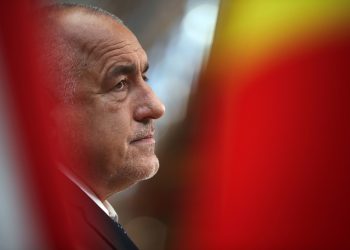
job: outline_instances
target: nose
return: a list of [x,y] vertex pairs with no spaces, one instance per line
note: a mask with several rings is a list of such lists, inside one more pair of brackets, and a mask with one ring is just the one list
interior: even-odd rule
[[161,117],[164,113],[165,111],[165,107],[164,105],[158,98],[149,86],[146,86],[144,90],[145,91],[140,92],[140,94],[137,98],[138,105],[137,106],[134,112],[134,119],[137,121],[142,122],[146,120],[153,119],[157,119]]

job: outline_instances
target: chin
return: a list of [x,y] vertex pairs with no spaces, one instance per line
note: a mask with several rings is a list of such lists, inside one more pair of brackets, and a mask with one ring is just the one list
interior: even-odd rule
[[154,155],[146,157],[138,157],[131,160],[125,163],[122,168],[119,168],[116,177],[120,180],[124,180],[129,182],[133,184],[138,182],[139,181],[149,179],[154,176],[157,172],[159,168],[159,163],[158,158]]
[[144,180],[152,178],[158,171],[159,167],[159,161],[157,157],[155,156],[153,157],[147,161],[144,161],[142,165],[139,167],[142,177],[140,176],[141,177],[140,180]]

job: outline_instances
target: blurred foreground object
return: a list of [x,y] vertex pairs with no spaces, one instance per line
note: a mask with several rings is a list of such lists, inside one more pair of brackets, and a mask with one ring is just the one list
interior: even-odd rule
[[[3,1],[0,5],[0,63],[1,81],[0,85],[1,91],[1,122],[0,133],[1,137],[0,146],[2,150],[0,162],[1,166],[1,178],[5,178],[1,183],[1,192],[2,204],[0,210],[1,225],[0,238],[0,249],[66,249],[72,246],[69,229],[63,217],[60,195],[63,187],[55,177],[53,155],[57,148],[55,143],[49,141],[49,130],[48,119],[51,102],[43,86],[54,83],[54,79],[49,76],[41,57],[42,52],[41,33],[36,6],[30,0],[12,1]],[[71,195],[65,193],[65,197]]]
[[222,1],[214,43],[208,65],[199,83],[199,92],[192,104],[190,115],[194,125],[193,134],[194,140],[186,169],[188,185],[182,199],[183,211],[178,228],[179,235],[175,249],[350,249],[350,205],[348,201],[350,192],[350,74],[350,5],[349,1],[270,1],[246,0],[242,1]]

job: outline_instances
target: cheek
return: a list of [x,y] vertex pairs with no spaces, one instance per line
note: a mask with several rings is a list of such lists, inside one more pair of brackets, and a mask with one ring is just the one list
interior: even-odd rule
[[127,154],[129,138],[132,136],[132,130],[131,126],[132,122],[132,113],[127,102],[119,102],[115,101],[109,96],[104,96],[98,95],[92,104],[87,107],[87,104],[81,112],[83,119],[80,120],[80,124],[82,128],[81,132],[86,140],[83,140],[83,147],[87,148],[85,158],[89,158],[90,161],[93,161],[106,170],[122,162],[125,158]]
[[121,156],[126,151],[129,139],[132,135],[131,120],[132,122],[130,110],[126,106],[119,103],[110,103],[110,102],[103,105],[103,109],[99,110],[94,121],[94,125],[91,132],[98,131],[95,137],[99,137],[99,142],[100,146],[106,150],[106,153],[114,154],[117,153]]
[[103,104],[103,108],[99,111],[99,118],[95,122],[97,127],[99,127],[106,131],[108,137],[108,134],[115,136],[115,138],[127,138],[131,132],[132,114],[128,106],[122,103],[116,102],[107,102]]

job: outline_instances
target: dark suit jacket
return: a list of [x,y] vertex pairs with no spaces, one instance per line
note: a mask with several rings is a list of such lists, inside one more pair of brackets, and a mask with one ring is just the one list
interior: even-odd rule
[[105,250],[103,249],[131,250],[138,249],[129,238],[119,223],[115,222],[83,192],[80,188],[70,181],[67,177],[60,173],[62,186],[64,191],[62,196],[64,212],[67,228],[71,237],[70,241],[73,249],[82,249]]

